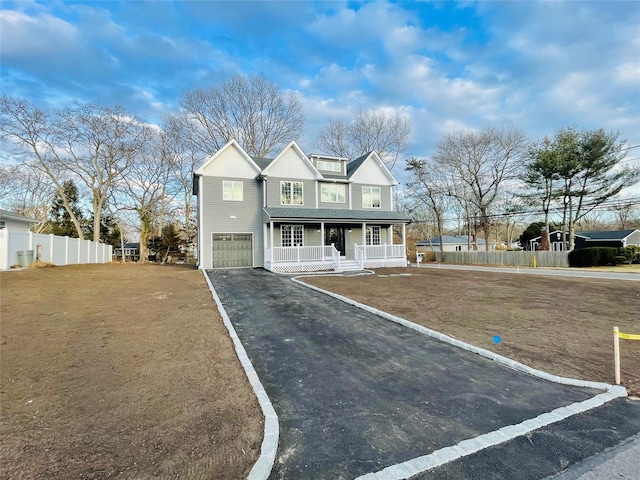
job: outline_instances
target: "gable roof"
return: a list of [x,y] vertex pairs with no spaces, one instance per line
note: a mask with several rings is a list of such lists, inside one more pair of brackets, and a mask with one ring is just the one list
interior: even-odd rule
[[[469,237],[466,235],[443,235],[443,245],[466,245],[469,241]],[[434,237],[434,238],[417,242],[415,246],[423,246],[440,245],[440,237]],[[477,243],[479,245],[485,245],[485,240],[481,238],[478,238],[475,243],[471,237],[471,244]]]
[[214,154],[209,157],[194,173],[195,176],[203,175],[206,168],[214,162],[218,158],[228,150],[232,148],[236,149],[247,163],[256,171],[256,175],[260,173],[262,170],[254,161],[234,139],[232,139],[219,150]]
[[313,164],[309,159],[309,158],[302,150],[295,141],[291,141],[262,171],[262,175],[266,177],[270,175],[270,170],[282,159],[285,157],[286,153],[290,150],[294,150],[298,155],[305,166],[313,175],[317,179],[321,179],[322,175],[316,168]]
[[351,179],[369,159],[375,164],[389,180],[391,185],[398,185],[399,182],[384,163],[376,151],[371,151],[353,160],[347,164],[347,178]]
[[[638,230],[639,229],[625,229],[627,230],[603,231],[576,231],[574,236],[583,238],[587,241],[622,241]],[[562,233],[562,230],[555,230],[549,233],[550,236],[557,233]],[[534,242],[541,239],[541,235],[531,239],[530,242]],[[568,240],[568,231],[566,234]]]
[[[562,230],[554,230],[548,233],[550,238],[556,234],[562,234]],[[538,236],[533,238],[528,242],[535,242],[539,240],[541,240],[542,236],[540,235]],[[584,235],[582,234],[585,232],[576,232],[575,235],[577,237],[588,238]],[[568,241],[568,237],[569,233],[567,231],[566,233],[567,243]]]
[[587,238],[587,241],[596,241],[619,240],[623,240],[638,230],[636,229],[625,229],[627,230],[605,231],[582,231],[576,232],[576,234]]

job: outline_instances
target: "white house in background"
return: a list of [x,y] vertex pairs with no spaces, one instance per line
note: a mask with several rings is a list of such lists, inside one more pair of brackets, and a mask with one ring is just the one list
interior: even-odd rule
[[[393,188],[399,184],[375,151],[351,161],[345,158],[322,155],[306,155],[294,140],[272,159],[254,158],[247,154],[236,141],[232,140],[208,159],[194,173],[194,193],[197,197],[198,225],[198,264],[200,268],[261,267],[279,273],[328,270],[342,270],[406,265],[405,228],[409,218],[394,211]],[[394,241],[394,225],[401,240]]]
[[[442,250],[446,252],[463,251],[469,251],[469,245],[471,246],[471,250],[474,250],[474,246],[476,242],[473,238],[466,235],[445,235],[442,237],[444,249]],[[440,246],[440,237],[435,237],[430,239],[424,240],[416,243],[416,251],[435,251],[437,252],[441,251]],[[485,250],[485,239],[477,239],[477,250]],[[495,245],[492,241],[490,247],[491,251],[495,249]]]
[[40,223],[39,221],[22,216],[6,210],[0,209],[0,228],[5,228],[10,229],[16,231],[24,231],[28,232],[33,225]]

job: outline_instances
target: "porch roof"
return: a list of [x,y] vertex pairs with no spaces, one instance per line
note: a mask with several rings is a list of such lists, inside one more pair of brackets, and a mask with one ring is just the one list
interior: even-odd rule
[[325,221],[354,222],[359,223],[363,222],[378,223],[410,223],[410,218],[403,214],[397,212],[389,211],[354,210],[342,209],[312,209],[280,207],[265,207],[263,217],[265,222],[274,221],[285,221],[318,222]]

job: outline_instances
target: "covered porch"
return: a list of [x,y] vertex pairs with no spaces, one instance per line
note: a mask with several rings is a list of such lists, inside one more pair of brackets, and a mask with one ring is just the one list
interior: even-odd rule
[[[368,268],[393,267],[406,266],[406,224],[409,220],[400,214],[393,212],[377,212],[342,210],[319,210],[284,208],[265,208],[264,237],[265,241],[264,258],[264,267],[271,271],[282,273],[358,270]],[[394,227],[399,238],[394,239]],[[319,214],[323,214],[323,218],[318,218]]]

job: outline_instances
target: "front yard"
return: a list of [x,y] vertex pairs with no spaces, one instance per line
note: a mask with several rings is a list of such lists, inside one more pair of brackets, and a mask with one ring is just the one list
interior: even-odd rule
[[[117,264],[60,267],[1,273],[0,478],[135,479],[186,477],[234,479],[245,478],[259,454],[262,437],[262,416],[201,274],[194,267]],[[639,282],[550,277],[419,268],[383,269],[371,276],[315,276],[306,281],[543,370],[560,375],[613,383],[612,326],[628,333],[640,333],[640,286]],[[640,396],[640,342],[622,341],[622,380],[631,393]],[[497,334],[503,339],[499,345],[492,342]]]
[[190,267],[119,264],[73,266],[0,273],[1,291],[1,367],[0,479],[202,478],[244,479],[259,454],[262,437],[262,415],[200,271]]
[[[563,376],[614,383],[613,327],[618,326],[621,332],[640,334],[640,282],[478,272],[413,267],[415,268],[378,270],[378,274],[410,273],[410,276],[307,277],[304,281],[420,324],[448,335],[519,361],[532,367]],[[640,397],[640,341],[621,340],[622,370],[622,383],[630,393]],[[494,345],[493,336],[501,336],[501,342]]]

